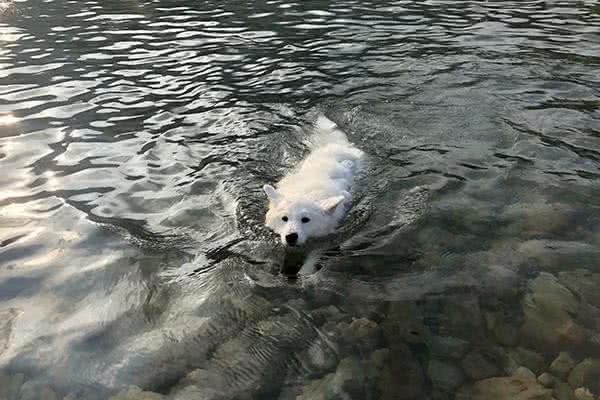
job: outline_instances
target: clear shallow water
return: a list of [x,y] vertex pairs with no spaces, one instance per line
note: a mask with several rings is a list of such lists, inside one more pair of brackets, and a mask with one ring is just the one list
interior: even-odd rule
[[[444,2],[259,2],[255,4],[172,1],[26,1],[0,3],[0,360],[1,398],[42,398],[44,390],[85,399],[106,398],[131,384],[172,398],[247,399],[331,398],[412,399],[490,398],[487,378],[509,376],[522,365],[538,375],[548,370],[560,351],[570,352],[574,362],[600,358],[600,214],[600,74],[600,9],[595,1]],[[281,177],[305,153],[306,128],[320,111],[338,123],[370,157],[358,202],[320,264],[324,267],[317,274],[290,281],[277,273],[285,256],[261,225],[265,206],[260,187]],[[587,379],[560,377],[568,392],[584,385],[600,396],[594,371]]]

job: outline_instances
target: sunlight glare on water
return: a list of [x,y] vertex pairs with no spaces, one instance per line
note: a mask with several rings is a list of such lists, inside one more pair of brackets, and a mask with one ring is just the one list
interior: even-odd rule
[[0,125],[11,125],[15,124],[19,121],[18,118],[17,118],[10,114],[6,114],[8,115],[0,115]]

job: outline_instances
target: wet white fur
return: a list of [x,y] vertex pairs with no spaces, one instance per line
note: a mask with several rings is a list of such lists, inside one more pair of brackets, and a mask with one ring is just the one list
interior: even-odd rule
[[[266,225],[280,235],[282,243],[286,244],[286,234],[298,233],[297,245],[303,245],[309,238],[323,236],[333,233],[346,212],[351,200],[350,191],[360,164],[363,152],[350,143],[343,132],[332,121],[321,115],[316,122],[310,154],[302,161],[294,171],[279,182],[276,189],[267,184],[263,188],[269,199],[269,209],[266,215]],[[310,218],[310,222],[302,223],[302,217]],[[288,221],[281,220],[285,215]]]

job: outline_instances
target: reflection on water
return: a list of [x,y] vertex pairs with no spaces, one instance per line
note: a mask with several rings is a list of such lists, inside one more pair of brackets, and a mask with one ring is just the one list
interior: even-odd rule
[[5,114],[7,115],[0,115],[0,125],[11,125],[15,124],[18,120],[17,118],[10,114]]
[[[600,113],[599,109],[600,11],[595,1],[365,1],[242,2],[21,0],[0,5],[0,398],[15,399],[198,399],[433,399],[592,398],[600,395],[600,213]],[[279,178],[306,153],[307,128],[320,111],[336,122],[368,156],[368,164],[358,189],[355,205],[336,238],[318,247],[318,272],[291,281],[278,272],[290,262],[262,224],[266,205],[260,187]]]

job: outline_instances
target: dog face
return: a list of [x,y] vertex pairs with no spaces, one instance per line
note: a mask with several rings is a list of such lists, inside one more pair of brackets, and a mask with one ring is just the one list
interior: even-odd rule
[[275,232],[280,235],[281,241],[285,246],[302,246],[309,238],[328,235],[333,232],[337,224],[336,209],[342,206],[345,196],[336,196],[317,202],[307,200],[297,201],[290,201],[280,194],[271,185],[265,185],[263,188],[269,199],[269,209],[266,215],[266,225]]

